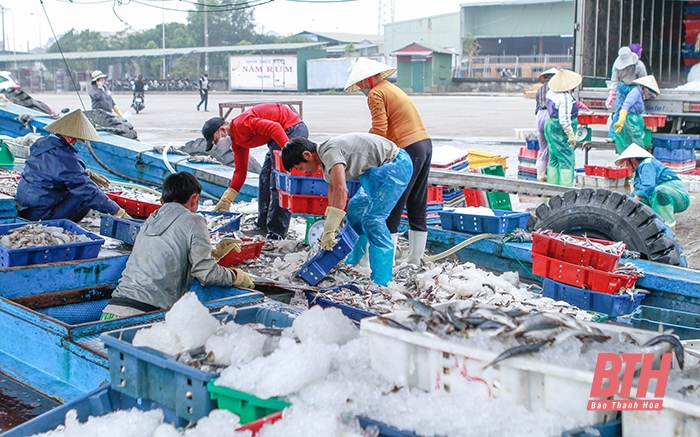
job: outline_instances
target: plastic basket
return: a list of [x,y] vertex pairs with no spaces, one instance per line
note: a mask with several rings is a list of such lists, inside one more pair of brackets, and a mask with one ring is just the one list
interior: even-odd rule
[[517,212],[498,210],[493,211],[496,216],[487,216],[457,213],[448,210],[440,212],[441,223],[442,229],[470,233],[487,233],[502,234],[518,228],[526,229],[530,214],[526,212]]
[[633,297],[629,294],[615,295],[592,291],[560,283],[550,279],[544,279],[542,291],[542,295],[558,301],[564,301],[576,306],[583,310],[588,310],[606,314],[610,317],[616,317],[625,314],[630,314],[639,306],[646,295],[643,293],[635,293]]
[[537,175],[534,173],[523,171],[519,171],[517,176],[519,179],[536,180],[537,180]]
[[577,120],[579,125],[604,125],[608,123],[609,114],[599,114],[595,113],[589,114],[585,114],[579,113]]
[[622,429],[621,420],[620,419],[612,421],[601,423],[564,432],[561,437],[621,437],[622,433]]
[[658,147],[653,147],[653,156],[659,160],[663,161],[680,163],[684,163],[690,161],[694,162],[696,158],[694,149],[670,149]]
[[463,190],[464,194],[464,198],[466,206],[473,206],[477,207],[482,206],[486,207],[486,200],[484,192],[479,190],[466,188]]
[[338,242],[332,251],[322,250],[304,265],[295,275],[301,278],[313,286],[317,284],[339,263],[351,252],[359,237],[350,225],[346,225],[338,236]]
[[163,205],[126,198],[122,196],[120,191],[116,191],[114,192],[106,192],[105,194],[122,208],[131,216],[145,219],[162,206]]
[[[40,264],[96,258],[100,251],[100,247],[106,241],[97,235],[87,231],[71,221],[66,219],[41,221],[43,225],[63,228],[68,231],[87,236],[91,241],[49,246],[32,247],[17,249],[8,249],[0,244],[0,268]],[[0,225],[0,236],[8,234],[14,229],[28,225],[24,222]]]
[[279,191],[279,205],[293,213],[301,214],[324,215],[326,208],[328,205],[328,196],[316,196],[295,194],[291,194],[283,191]]
[[532,270],[533,274],[560,282],[589,290],[610,294],[614,294],[623,287],[632,289],[638,278],[633,275],[618,274],[596,270],[591,268],[573,264],[547,257],[533,252],[532,257],[533,261],[532,266]]
[[363,416],[357,416],[359,423],[362,428],[375,427],[377,428],[379,432],[378,437],[418,437],[418,435],[410,431],[401,430],[392,426],[383,423]]
[[261,399],[249,394],[226,387],[215,385],[215,379],[206,384],[211,399],[216,401],[219,409],[224,409],[239,415],[241,424],[246,424],[262,418],[276,412],[283,410],[292,404],[278,398]]
[[526,148],[529,150],[535,150],[535,151],[539,150],[539,141],[535,139],[529,139],[527,140],[526,141]]
[[[609,272],[613,271],[620,260],[622,254],[626,247],[625,243],[619,246],[616,255],[589,247],[585,247],[574,243],[567,243],[560,240],[549,235],[542,234],[538,232],[533,232],[532,252],[552,258],[574,264]],[[605,245],[611,245],[615,242],[595,239],[588,239],[589,241]],[[567,236],[578,241],[585,241],[586,238],[574,236]]]
[[133,245],[143,223],[143,220],[120,218],[107,214],[101,214],[100,227],[100,235],[120,240],[128,244]]
[[669,134],[657,135],[652,135],[652,143],[654,147],[669,149],[693,149],[700,146],[695,138],[683,135],[673,135]]
[[[323,308],[334,307],[340,309],[345,316],[356,322],[357,322],[366,317],[376,316],[378,314],[360,309],[349,305],[341,303],[337,303],[314,292],[306,292],[306,297],[310,308],[315,305],[319,305]],[[352,284],[345,284],[322,290],[324,292],[333,291],[337,292],[341,290],[349,290],[359,293],[359,290]]]
[[228,267],[240,264],[245,261],[260,257],[265,242],[264,240],[254,241],[249,238],[241,238],[242,241],[241,246],[241,252],[237,252],[232,250],[217,262],[220,266]]
[[[298,176],[292,175],[279,171],[275,170],[275,176],[278,190],[286,192],[290,194],[295,194],[321,196],[328,196],[329,184],[323,178],[306,176]],[[345,182],[348,188],[348,197],[352,197],[357,192],[361,186],[359,180],[350,180]]]
[[522,147],[519,149],[519,153],[518,155],[519,159],[525,159],[532,160],[536,161],[538,154],[539,149],[531,149]]
[[279,411],[266,416],[248,423],[247,424],[236,429],[237,432],[247,431],[251,431],[253,437],[255,437],[257,434],[265,425],[274,423],[282,418],[282,411]]
[[[112,387],[116,390],[135,398],[150,399],[174,410],[178,417],[194,422],[217,407],[208,394],[206,384],[219,375],[202,371],[178,362],[175,357],[147,347],[135,347],[131,344],[136,333],[142,326],[109,332],[101,335],[100,339],[104,342],[109,358],[109,368]],[[238,323],[262,323],[269,327],[290,327],[297,313],[283,310],[288,306],[276,303],[272,305],[268,304],[239,308],[234,319]],[[216,316],[222,320],[229,315],[224,312]]]
[[591,176],[595,176],[609,178],[613,179],[624,178],[631,176],[630,170],[625,167],[612,167],[604,166],[588,165],[584,165],[585,174]]
[[666,125],[667,115],[647,114],[643,114],[644,125],[647,127],[662,127]]
[[291,172],[287,172],[284,168],[282,161],[281,154],[281,150],[273,151],[273,157],[274,161],[275,169],[281,172],[295,176],[318,177],[323,178],[323,173],[320,166],[314,174],[308,175],[300,171],[301,170],[292,169]]
[[700,314],[663,308],[641,305],[630,315],[630,320],[633,326],[638,328],[658,331],[661,326],[666,330],[671,329],[683,340],[700,339]]
[[577,174],[577,182],[578,186],[582,187],[595,188],[602,188],[614,190],[619,190],[624,188],[625,184],[625,178],[619,178],[615,179],[598,176],[591,176],[584,174]]
[[427,205],[433,205],[442,204],[444,203],[443,192],[443,186],[428,186],[427,195]]
[[236,212],[224,212],[202,211],[198,211],[198,213],[207,216],[224,216],[228,220],[216,228],[210,230],[210,233],[231,233],[236,231],[240,229],[240,222],[243,214]]
[[502,165],[504,169],[507,169],[507,157],[494,153],[470,149],[468,150],[469,164],[469,168],[479,168],[492,165],[498,164]]

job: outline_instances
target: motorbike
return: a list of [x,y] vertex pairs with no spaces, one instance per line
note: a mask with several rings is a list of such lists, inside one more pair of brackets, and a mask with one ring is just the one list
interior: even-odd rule
[[137,114],[145,108],[144,94],[146,90],[146,85],[143,92],[139,91],[134,91],[133,101],[132,99],[131,107],[135,110],[136,114]]

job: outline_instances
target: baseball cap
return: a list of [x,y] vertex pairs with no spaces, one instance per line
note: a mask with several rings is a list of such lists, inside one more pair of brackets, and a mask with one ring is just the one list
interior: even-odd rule
[[219,117],[213,117],[206,121],[203,126],[202,131],[202,135],[206,141],[206,151],[212,150],[213,145],[213,137],[216,131],[227,122],[224,119]]

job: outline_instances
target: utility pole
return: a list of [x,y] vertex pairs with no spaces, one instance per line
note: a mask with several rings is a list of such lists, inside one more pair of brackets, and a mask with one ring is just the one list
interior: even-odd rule
[[2,51],[4,54],[5,50],[5,43],[6,39],[5,34],[5,23],[4,16],[5,10],[6,8],[0,5],[0,12],[2,16]]
[[[208,37],[209,39],[208,30],[208,17],[207,4],[207,0],[204,0],[204,47],[208,49]],[[209,53],[205,50],[205,62],[204,69],[205,73],[208,73],[209,59]]]
[[[165,33],[164,14],[165,9],[164,5],[164,1],[166,0],[163,0],[162,15],[162,47],[164,52],[165,50]],[[163,63],[162,72],[163,80],[166,80],[166,64],[165,53],[163,53]]]

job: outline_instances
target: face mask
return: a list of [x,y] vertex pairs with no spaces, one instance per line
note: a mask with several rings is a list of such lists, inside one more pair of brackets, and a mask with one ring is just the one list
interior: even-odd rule
[[232,140],[230,136],[220,138],[218,142],[216,143],[216,147],[223,147],[224,150],[231,148],[232,142]]

